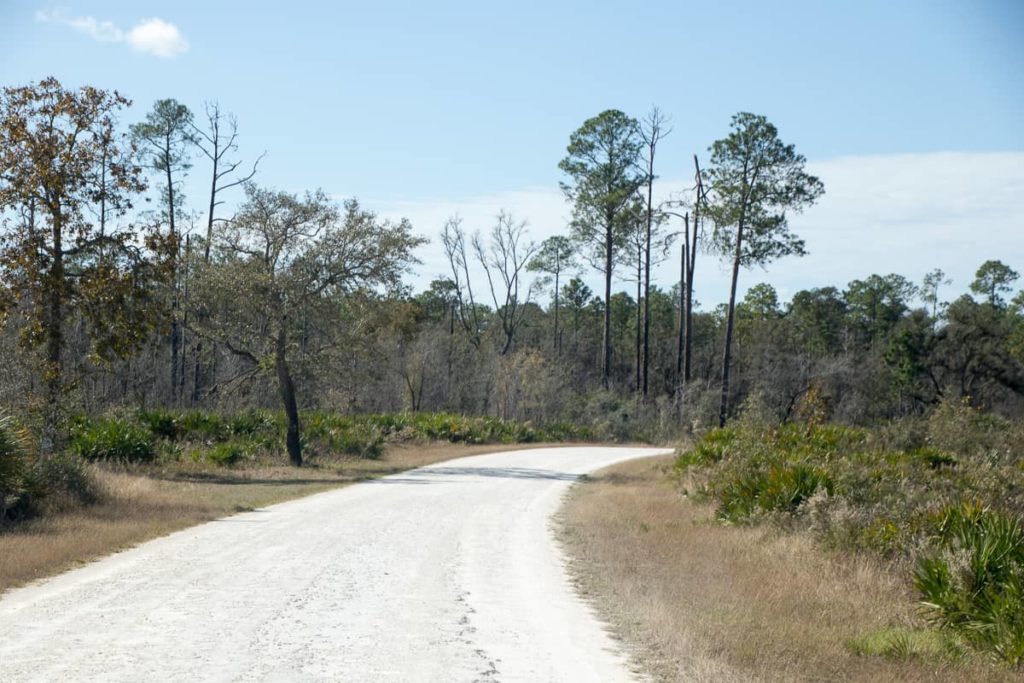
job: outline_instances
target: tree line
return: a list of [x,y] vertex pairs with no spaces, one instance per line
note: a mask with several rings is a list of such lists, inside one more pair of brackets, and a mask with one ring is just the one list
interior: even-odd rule
[[[969,293],[946,303],[947,278],[938,270],[917,285],[894,273],[799,292],[783,304],[769,285],[757,285],[738,301],[740,271],[806,250],[786,219],[813,204],[825,189],[805,168],[805,160],[762,115],[738,113],[703,161],[694,154],[693,183],[663,202],[655,199],[656,152],[672,132],[668,117],[655,108],[639,119],[613,109],[600,113],[571,133],[560,167],[572,218],[564,233],[535,244],[524,220],[506,209],[486,230],[470,229],[455,215],[438,228],[450,273],[413,293],[406,277],[423,242],[407,220],[385,220],[353,199],[339,204],[321,190],[290,194],[257,183],[262,155],[241,159],[238,122],[215,103],[206,104],[201,121],[176,99],[159,100],[136,124],[122,125],[130,101],[119,94],[88,87],[70,89],[48,80],[4,89],[0,102],[0,308],[0,403],[36,419],[45,450],[59,448],[67,416],[128,407],[280,407],[288,417],[287,450],[292,464],[302,463],[301,410],[322,407],[355,412],[447,410],[528,420],[571,420],[598,426],[614,436],[666,434],[725,421],[755,393],[784,418],[810,389],[826,397],[834,417],[851,423],[890,419],[954,397],[1018,415],[1024,404],[1024,297],[1012,293],[1018,273],[999,261],[983,263]],[[700,256],[725,259],[731,266],[730,298],[719,307],[702,311],[694,296]],[[679,264],[679,280],[670,292],[651,284],[651,266],[670,258]],[[188,174],[205,176],[208,190],[194,210],[182,191]],[[584,265],[602,274],[603,290],[595,295],[579,277]],[[614,291],[619,281],[630,282],[631,291]]]

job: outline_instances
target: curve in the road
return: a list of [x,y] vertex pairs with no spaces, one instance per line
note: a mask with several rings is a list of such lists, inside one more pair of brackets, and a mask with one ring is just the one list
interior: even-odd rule
[[450,681],[631,681],[625,658],[585,604],[573,593],[549,525],[564,492],[579,475],[627,459],[665,453],[663,449],[571,447],[517,451],[464,458],[230,517],[175,533],[46,581],[8,593],[0,599],[0,680],[248,681],[253,680]]

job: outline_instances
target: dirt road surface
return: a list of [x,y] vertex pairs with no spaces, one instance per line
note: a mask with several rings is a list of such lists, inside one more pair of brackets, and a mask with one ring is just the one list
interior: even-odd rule
[[517,451],[458,459],[204,524],[145,544],[46,581],[9,592],[0,599],[0,681],[320,681],[635,681],[619,648],[572,589],[549,525],[563,495],[577,475],[626,459],[664,453],[665,449],[573,447]]

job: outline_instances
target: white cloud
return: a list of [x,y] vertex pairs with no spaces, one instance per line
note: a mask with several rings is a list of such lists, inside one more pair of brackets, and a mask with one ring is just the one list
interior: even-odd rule
[[158,18],[143,19],[126,32],[110,21],[101,21],[91,16],[69,17],[59,10],[40,10],[34,15],[37,21],[45,23],[53,23],[67,26],[100,42],[125,43],[136,51],[163,58],[171,58],[184,53],[189,49],[189,44],[177,26]]
[[127,41],[135,50],[165,58],[174,57],[187,51],[189,44],[176,26],[157,18],[150,18],[140,22],[127,33]]
[[[930,270],[941,267],[955,281],[945,294],[952,296],[965,291],[978,266],[987,259],[1000,259],[1019,270],[1024,269],[1024,209],[1018,199],[1024,195],[1024,152],[941,153],[848,157],[808,163],[809,169],[823,180],[827,194],[811,209],[790,219],[792,229],[807,241],[808,257],[783,259],[761,269],[741,273],[740,292],[761,281],[774,285],[784,301],[801,289],[831,285],[842,288],[850,281],[875,273],[900,273],[917,282]],[[531,236],[536,240],[564,232],[570,209],[557,188],[535,188],[468,198],[410,202],[364,202],[387,217],[409,217],[417,232],[432,239],[418,254],[423,261],[414,284],[420,289],[439,276],[447,275],[448,266],[437,235],[449,214],[460,213],[468,230],[488,230],[500,208],[506,208],[529,221]],[[715,256],[701,254],[698,259],[695,292],[706,309],[727,299],[729,271]],[[678,249],[673,249],[674,256],[654,270],[655,283],[667,289],[678,280]],[[661,196],[688,186],[691,180],[661,182]],[[585,279],[595,292],[600,284],[599,276],[585,270]]]

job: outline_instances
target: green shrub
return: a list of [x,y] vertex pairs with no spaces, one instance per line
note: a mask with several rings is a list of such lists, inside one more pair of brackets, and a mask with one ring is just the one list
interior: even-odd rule
[[803,464],[791,465],[774,465],[765,471],[758,471],[738,477],[724,486],[719,494],[720,504],[717,514],[720,518],[736,522],[745,520],[757,512],[793,512],[820,488],[830,492],[834,486],[825,471]]
[[721,462],[735,445],[737,440],[737,430],[730,428],[718,428],[710,431],[702,437],[693,450],[682,455],[681,460],[677,462],[677,466],[684,467],[695,465],[707,465]]
[[957,459],[953,456],[936,448],[929,446],[922,446],[909,452],[909,456],[914,460],[922,462],[926,464],[933,469],[938,469],[944,467],[952,467],[957,465]]
[[81,459],[70,454],[56,454],[46,457],[37,458],[28,472],[27,487],[33,499],[33,505],[37,505],[40,501],[48,501],[48,505],[59,507],[63,505],[89,505],[99,501],[101,493],[94,480],[89,475]]
[[937,542],[941,552],[920,557],[915,570],[915,583],[922,597],[922,602],[939,624],[959,634],[969,643],[992,652],[1013,666],[1024,666],[1024,521],[1019,517],[993,511],[974,504],[947,507],[941,520]]
[[204,458],[210,463],[221,466],[230,466],[235,464],[247,454],[247,450],[243,444],[235,441],[229,441],[216,444],[208,449],[202,452]]
[[149,431],[138,425],[124,420],[110,418],[86,423],[76,428],[72,436],[70,447],[72,452],[90,461],[102,461],[122,463],[133,463],[152,461],[156,453]]
[[325,442],[328,448],[335,452],[365,458],[374,459],[379,457],[383,451],[384,438],[378,430],[372,426],[354,425],[346,428],[333,429],[326,435]]
[[136,413],[137,420],[148,428],[153,437],[174,441],[178,440],[182,435],[184,430],[176,414],[165,410],[141,410]]
[[227,438],[227,430],[220,416],[207,411],[191,410],[180,414],[178,421],[183,434],[192,439],[198,438],[212,440],[223,440]]
[[275,435],[281,431],[272,414],[265,411],[246,411],[234,415],[227,420],[227,430],[231,435],[240,436]]
[[[856,552],[867,551],[891,559],[894,567],[916,566],[915,580],[924,602],[953,638],[993,653],[1019,667],[1024,663],[1024,424],[984,413],[962,402],[941,404],[930,416],[911,418],[905,426],[893,422],[873,431],[836,425],[790,424],[775,426],[763,420],[738,420],[723,430],[711,430],[689,452],[680,454],[675,465],[682,485],[717,503],[717,517],[730,522],[772,521],[791,529],[804,529],[831,548]],[[897,638],[890,643],[894,652],[904,649]]]
[[26,472],[28,468],[28,450],[25,435],[10,415],[0,413],[0,524],[3,524],[7,517],[8,510],[15,508],[24,494],[26,485]]

